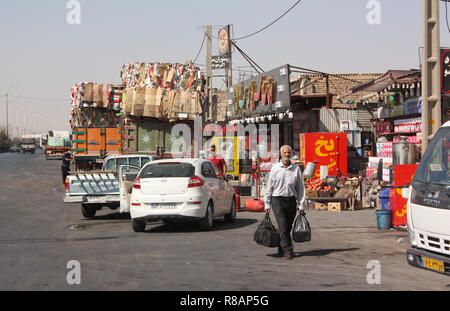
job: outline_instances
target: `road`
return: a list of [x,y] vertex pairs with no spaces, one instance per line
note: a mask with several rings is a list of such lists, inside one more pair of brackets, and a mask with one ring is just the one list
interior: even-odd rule
[[[98,212],[95,219],[87,220],[82,217],[79,204],[63,204],[64,187],[61,180],[60,161],[47,161],[40,149],[35,155],[0,154],[0,254],[0,290],[74,290],[121,290],[210,291],[214,290],[235,291],[318,291],[341,290],[346,291],[413,290],[446,291],[450,289],[450,277],[408,266],[404,253],[408,246],[406,233],[399,231],[378,231],[374,209],[348,212],[308,211],[307,215],[312,227],[312,242],[295,245],[295,258],[291,260],[276,257],[276,250],[257,245],[253,242],[253,234],[264,215],[260,213],[238,212],[236,224],[228,224],[220,219],[216,219],[214,229],[209,232],[199,232],[196,225],[155,223],[148,226],[145,233],[133,233],[128,215],[121,215],[107,208]],[[66,277],[73,271],[73,266],[66,266],[71,259],[80,262],[81,284],[69,284]],[[369,284],[367,280],[374,268],[367,263],[374,260],[379,261],[379,284]]]

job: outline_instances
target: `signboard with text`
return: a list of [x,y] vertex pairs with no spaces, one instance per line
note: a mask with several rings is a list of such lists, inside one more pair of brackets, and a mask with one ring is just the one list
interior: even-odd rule
[[250,117],[280,112],[285,112],[290,109],[290,92],[289,69],[289,65],[285,65],[280,67],[276,68],[258,76],[253,77],[229,88],[227,94],[227,119]]
[[450,49],[441,49],[441,93],[444,94],[450,94]]

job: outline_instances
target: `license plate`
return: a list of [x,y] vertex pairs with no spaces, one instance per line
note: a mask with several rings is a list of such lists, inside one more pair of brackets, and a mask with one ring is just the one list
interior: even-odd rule
[[103,197],[89,196],[90,197],[86,197],[85,200],[88,202],[98,202],[103,201],[104,198]]
[[440,261],[425,257],[423,257],[422,260],[423,267],[424,267],[441,272],[445,272],[444,267],[444,263],[441,261]]
[[155,209],[161,208],[164,209],[175,209],[177,206],[177,204],[171,203],[154,203],[149,205],[152,207],[150,208]]
[[103,159],[96,159],[96,163],[103,163],[104,162]]

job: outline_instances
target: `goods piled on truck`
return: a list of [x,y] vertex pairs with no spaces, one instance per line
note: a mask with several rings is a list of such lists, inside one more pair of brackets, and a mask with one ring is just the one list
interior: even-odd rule
[[191,64],[146,63],[131,63],[123,65],[121,74],[122,82],[124,87],[123,106],[123,114],[138,117],[151,117],[173,121],[178,120],[192,120],[202,112],[201,103],[203,95],[205,80],[204,76],[200,69]]
[[103,159],[108,156],[120,154],[122,150],[122,135],[120,114],[122,107],[123,88],[121,85],[103,84],[99,84],[91,82],[80,82],[71,88],[71,101],[72,107],[70,111],[70,124],[72,128],[73,139],[72,150],[76,169],[98,169],[102,167]]

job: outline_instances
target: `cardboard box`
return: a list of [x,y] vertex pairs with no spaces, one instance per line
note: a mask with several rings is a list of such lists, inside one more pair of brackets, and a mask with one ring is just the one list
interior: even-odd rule
[[328,205],[323,203],[316,202],[315,205],[315,210],[328,210]]
[[346,201],[342,201],[344,202],[329,202],[328,205],[328,211],[342,211],[346,209]]

